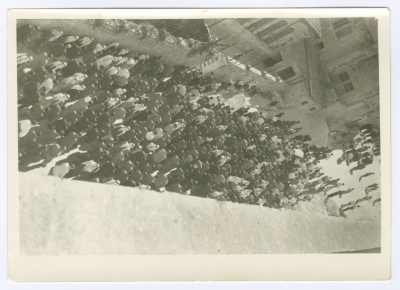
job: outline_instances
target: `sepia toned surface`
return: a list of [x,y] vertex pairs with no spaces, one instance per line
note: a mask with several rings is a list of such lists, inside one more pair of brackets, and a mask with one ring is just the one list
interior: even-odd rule
[[[64,195],[65,200],[62,198],[58,198],[64,202],[61,204],[55,200],[51,200],[51,198],[56,196],[49,192],[46,197],[40,200],[33,198],[31,194],[20,194],[27,198],[24,202],[20,204],[20,209],[24,208],[24,212],[24,216],[20,221],[20,225],[24,224],[23,234],[20,236],[24,238],[20,240],[20,246],[25,245],[21,249],[21,255],[27,248],[26,255],[31,255],[27,252],[39,252],[43,253],[50,249],[52,253],[56,254],[61,249],[62,255],[68,253],[79,253],[79,255],[87,255],[83,252],[87,251],[89,253],[94,250],[107,254],[108,251],[114,252],[115,247],[111,246],[125,241],[130,240],[129,234],[125,230],[123,233],[115,235],[116,232],[120,231],[115,229],[123,223],[123,216],[127,213],[133,213],[137,214],[136,209],[132,212],[130,207],[124,214],[119,215],[114,213],[115,209],[111,205],[116,201],[102,200],[106,203],[105,211],[100,213],[102,218],[92,219],[97,213],[93,213],[93,208],[88,207],[90,210],[84,210],[85,205],[90,205],[91,203],[84,202],[84,196],[80,197],[83,199],[75,198],[83,202],[78,206],[73,202],[68,201],[69,197]],[[370,246],[377,247],[377,239],[379,228],[379,223],[374,222],[380,219],[380,202],[379,205],[379,211],[373,214],[371,210],[364,210],[367,208],[363,206],[362,216],[369,218],[359,221],[352,221],[352,219],[359,219],[358,210],[356,209],[347,213],[347,220],[342,218],[329,218],[330,221],[337,220],[341,221],[335,225],[331,225],[334,230],[346,229],[346,233],[350,233],[350,228],[356,229],[353,233],[361,233],[353,236],[352,235],[342,236],[335,242],[333,237],[328,232],[324,232],[325,237],[331,237],[329,243],[337,243],[333,250],[327,247],[325,247],[321,253],[342,252],[352,252],[356,251],[356,248],[351,246],[353,243],[365,249]],[[261,209],[266,212],[273,212],[273,228],[267,228],[272,231],[272,234],[264,236],[271,244],[267,247],[264,243],[265,247],[261,249],[267,253],[275,253],[274,250],[279,253],[282,248],[285,252],[281,253],[291,253],[291,250],[295,249],[301,253],[304,251],[313,250],[317,253],[319,253],[320,245],[314,248],[302,240],[309,238],[317,241],[320,243],[326,241],[326,240],[319,236],[313,236],[313,232],[318,233],[317,228],[310,229],[302,238],[290,235],[290,239],[285,239],[284,232],[291,228],[286,227],[287,224],[293,225],[294,216],[300,213],[292,212],[284,212],[271,209],[265,209]],[[294,114],[297,120],[299,118],[307,131],[301,133],[308,133],[312,131],[316,135],[315,142],[319,142],[323,147],[326,143],[328,138],[332,139],[329,132],[333,128],[328,127],[323,123],[326,116],[323,109],[318,107],[310,111],[316,111],[315,117],[308,112],[305,114],[300,113],[304,107],[299,110],[298,104],[294,103],[295,109],[298,111]],[[323,198],[317,197],[310,205],[300,210],[303,214],[303,218],[310,221],[309,216],[318,216],[314,214],[310,214],[310,212],[320,212],[325,215],[325,212],[321,208],[315,207],[318,203],[322,204]],[[235,65],[229,64],[230,68],[233,68],[231,73],[236,74],[237,79],[246,78],[253,78],[258,76],[259,70],[251,70],[247,75],[243,75],[243,71],[236,68],[243,69]],[[21,173],[20,181],[25,180],[33,180],[40,176],[33,172],[28,173]],[[310,93],[310,97],[313,98],[312,91],[307,91],[307,86],[302,87],[300,86],[298,91],[296,90],[291,92],[288,90],[294,97],[299,93],[304,94]],[[86,234],[79,221],[87,221],[89,218],[90,222],[85,224],[89,225],[88,232],[95,233],[91,236]],[[73,186],[68,186],[68,190],[75,191],[75,189],[79,191],[83,188],[78,188],[82,182],[75,181]],[[228,207],[241,208],[249,208],[254,206],[232,204],[228,203]],[[49,185],[54,183],[54,188],[58,189],[64,181],[56,180],[58,181],[49,181]],[[267,95],[268,100],[280,99],[281,94],[272,93],[272,95]],[[247,211],[239,211],[242,219],[246,216],[245,220],[239,222],[246,225]],[[245,230],[240,237],[241,242],[245,244],[248,242]],[[104,191],[108,191],[108,187],[112,187],[114,192],[119,187],[103,185],[101,190],[97,192]],[[209,235],[211,227],[205,228],[201,227],[199,231],[204,233],[204,235]],[[40,236],[34,235],[35,229],[44,233],[45,233],[46,239],[41,238]],[[252,229],[252,239],[260,234],[265,235],[262,231],[253,231],[256,229]],[[246,246],[241,245],[237,245],[236,250],[247,252]],[[259,242],[254,243],[249,242],[252,246],[250,251],[259,248]],[[335,110],[340,110],[345,108],[337,105],[329,110],[334,114]],[[120,203],[125,199],[122,198],[116,203],[118,208],[123,208],[124,204]],[[210,200],[203,200],[195,202],[197,207],[204,202],[209,204]],[[278,106],[289,103],[294,99],[291,96]],[[122,247],[126,253],[132,250],[131,242],[128,247]],[[346,243],[351,249],[338,245],[345,241],[343,240],[347,238]],[[29,216],[33,216],[38,213],[41,213],[37,215],[41,219],[31,219],[25,217]],[[217,251],[220,248],[229,248],[229,246],[226,242],[223,247],[219,247],[220,243],[217,243]],[[210,251],[216,250],[211,247],[207,248],[204,244],[203,244],[203,250]],[[371,231],[372,235],[371,241],[368,236],[362,236],[369,231]],[[161,247],[154,246],[156,250],[165,250],[166,246],[159,246]],[[85,23],[85,20],[67,20],[71,22]],[[278,236],[279,238],[276,242],[271,240],[270,236]],[[339,124],[335,124],[335,130],[340,129],[345,129]],[[161,217],[160,224],[168,220],[168,217]],[[81,239],[83,236],[92,243],[87,244]],[[316,72],[311,70],[307,72],[311,81],[311,75]],[[184,245],[181,248],[183,252],[191,247]],[[280,110],[293,110],[292,106],[287,108],[277,108]],[[99,234],[104,242],[105,246],[101,246],[102,242],[97,238]],[[150,234],[147,232],[143,235],[151,241]],[[307,229],[307,222],[301,222],[302,227]],[[357,112],[362,112],[359,114],[365,114],[364,106],[361,111],[361,107]],[[193,199],[190,197],[186,197],[177,195],[176,199],[185,198]],[[261,103],[256,100],[254,105],[263,104],[262,99],[260,99]],[[119,221],[114,224],[114,228],[110,228],[108,224],[112,224],[117,220]],[[308,25],[315,29],[315,23],[310,23],[309,21]],[[31,188],[27,187],[25,189],[25,193],[31,192]],[[302,250],[296,244],[297,239],[301,245],[302,243]],[[208,238],[205,240],[213,245],[213,240]],[[338,117],[338,120],[349,122],[342,117]],[[101,205],[96,200],[95,206],[101,208]],[[112,219],[107,218],[109,212],[112,212]],[[49,20],[40,20],[38,22],[49,23]],[[215,201],[211,201],[218,205],[225,204],[224,202],[220,203]],[[37,170],[43,172],[48,171],[49,167],[42,170]],[[221,234],[228,236],[233,233],[230,232]],[[216,74],[224,71],[217,68]],[[383,204],[389,202],[388,199],[383,199]],[[43,207],[47,209],[46,211],[37,210]],[[309,49],[308,43],[304,45],[305,49]],[[175,57],[182,60],[182,54]],[[192,208],[190,204],[185,204],[185,207]],[[279,222],[283,223],[283,226],[278,228]],[[69,238],[65,241],[61,238],[64,236]],[[386,246],[384,252],[386,256],[388,248]],[[218,210],[211,208],[210,209],[213,213]],[[138,228],[139,232],[143,229],[140,225]],[[350,113],[343,113],[350,118]],[[171,240],[167,233],[166,240]],[[298,233],[296,228],[293,232],[293,234]],[[259,215],[256,220],[263,219]],[[169,224],[165,224],[165,228],[169,228]],[[215,237],[219,235],[215,233],[211,234]],[[201,221],[208,224],[209,220]],[[390,193],[386,190],[384,194],[386,195]],[[146,208],[151,208],[151,205],[146,205]],[[88,184],[88,186],[97,186],[93,184]],[[252,222],[252,218],[249,218],[248,222]],[[95,226],[92,230],[90,230],[90,226]],[[281,241],[285,243],[285,245],[280,245]],[[158,217],[162,216],[157,213],[155,215]],[[382,188],[387,187],[382,183]],[[192,246],[196,243],[189,242]],[[329,126],[333,124],[333,122],[329,122]],[[54,163],[50,163],[50,167],[54,165]],[[153,193],[157,196],[161,193]],[[388,212],[382,212],[384,216]],[[357,240],[359,237],[363,237],[363,239]],[[230,225],[224,224],[225,228]],[[207,218],[212,220],[208,214]],[[222,240],[217,237],[218,242]],[[148,253],[152,254],[150,248]],[[384,231],[387,238],[387,231]],[[257,211],[259,211],[259,207],[256,207]],[[40,215],[43,213],[47,214],[49,215]],[[322,216],[326,220],[327,216]],[[372,216],[376,216],[371,221]],[[190,220],[186,216],[185,220]],[[217,212],[214,216],[218,217]],[[316,221],[320,222],[319,217]],[[146,249],[145,244],[142,248]],[[267,252],[271,249],[274,251],[269,252]],[[319,62],[314,59],[310,64],[314,61]],[[195,247],[199,248],[197,243]],[[63,26],[58,26],[56,27],[60,28]],[[359,116],[356,120],[360,120]],[[118,190],[122,190],[120,186]],[[92,236],[95,240],[91,240]],[[133,237],[134,241],[137,237]],[[164,193],[168,196],[169,193]],[[25,213],[30,213],[26,216]],[[284,222],[287,219],[288,223]],[[115,233],[110,235],[110,232]],[[377,95],[370,95],[374,97]],[[387,222],[385,226],[387,229]],[[364,263],[360,265],[367,265]],[[223,67],[225,70],[227,67]],[[225,76],[221,76],[222,79]],[[344,103],[347,100],[343,100]],[[320,112],[323,112],[321,116]],[[43,178],[45,181],[47,178]],[[34,183],[39,180],[35,180]],[[118,194],[114,195],[118,197]],[[235,225],[235,222],[231,223]],[[346,226],[350,226],[347,229]],[[120,236],[122,239],[118,239]],[[96,247],[96,244],[100,246]],[[127,248],[131,247],[130,250]],[[41,194],[35,195],[37,196]],[[377,211],[378,207],[376,207]],[[264,211],[262,215],[264,215]],[[161,228],[161,232],[163,232]]]
[[[344,72],[349,80],[348,71],[358,71],[360,75],[352,75],[351,80],[358,81],[378,80],[377,43],[371,35],[377,34],[377,25],[374,30],[367,31],[368,23],[375,23],[370,19],[274,19],[225,19],[203,20],[210,37],[217,37],[235,45],[229,44],[213,57],[202,53],[190,56],[190,40],[174,37],[162,41],[155,39],[156,35],[149,34],[146,38],[139,37],[137,27],[117,34],[113,25],[119,25],[117,21],[102,22],[101,26],[95,27],[93,21],[74,19],[62,20],[56,23],[51,20],[23,20],[18,22],[18,27],[37,24],[42,30],[59,29],[82,37],[95,35],[97,40],[106,43],[117,40],[134,52],[146,51],[149,55],[160,54],[164,63],[193,65],[200,62],[203,74],[213,73],[219,81],[229,80],[254,82],[262,91],[257,94],[250,94],[250,104],[271,115],[285,112],[284,121],[298,120],[301,124],[299,135],[309,133],[314,135],[311,144],[336,148],[333,142],[339,134],[333,136],[331,126],[336,123],[329,117],[336,116],[342,111],[330,106],[337,104],[345,105],[348,110],[355,110],[353,103],[358,106],[365,95],[356,88],[358,99],[352,102],[347,101],[352,98],[347,93],[336,90],[336,101],[328,101],[327,94],[337,85],[343,86],[341,78]],[[342,213],[338,210],[334,213],[327,212],[326,206],[325,192],[313,197],[310,202],[298,201],[298,205],[291,206],[298,211],[308,213],[322,213],[339,217]],[[365,123],[350,125],[347,119],[341,119],[340,135],[356,134],[357,127]],[[347,179],[348,174],[340,172],[332,157],[329,161],[323,161],[334,168],[328,175],[325,170],[326,166],[321,167],[326,175]],[[19,51],[35,56],[30,66],[35,67],[42,65],[35,62],[42,57],[27,46],[19,47]],[[347,27],[347,32],[339,37],[331,34],[330,27],[336,25]],[[36,168],[35,172],[47,171],[60,158],[55,158],[44,170]],[[348,213],[356,219],[360,210],[356,208]],[[370,201],[368,207],[362,207],[364,212],[372,212],[375,207],[371,207]],[[250,60],[242,62],[243,57],[236,56],[243,51]],[[52,231],[59,232],[64,226],[59,224]],[[272,101],[277,101],[278,105],[271,107],[267,104]],[[357,120],[358,114],[350,114],[351,118]],[[22,167],[23,171],[31,172],[29,167]],[[369,54],[360,54],[368,47]],[[378,99],[380,95],[374,94],[371,98]],[[379,224],[379,214],[374,220]],[[380,174],[379,164],[375,173]],[[284,75],[287,70],[292,71],[289,75]],[[365,220],[365,214],[357,219]],[[324,78],[328,83],[323,88]],[[361,244],[356,250],[364,249]],[[346,95],[344,99],[340,99],[340,95]],[[171,20],[165,20],[164,23],[171,23]],[[340,200],[335,199],[339,203],[346,204]],[[372,57],[373,64],[368,65]],[[373,119],[368,115],[368,122]],[[239,95],[248,97],[247,93]],[[340,38],[345,39],[337,44]],[[372,105],[366,105],[370,110]],[[343,145],[345,141],[337,142]],[[199,35],[193,34],[194,39]],[[336,60],[339,55],[341,60]]]

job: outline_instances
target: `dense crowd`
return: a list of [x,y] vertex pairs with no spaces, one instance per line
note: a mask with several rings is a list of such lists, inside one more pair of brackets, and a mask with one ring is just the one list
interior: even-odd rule
[[[173,192],[234,202],[253,204],[276,208],[291,208],[300,201],[309,201],[316,193],[341,187],[343,183],[324,175],[318,165],[320,161],[331,156],[332,149],[311,144],[313,136],[294,134],[299,131],[298,122],[281,120],[283,113],[272,116],[249,107],[236,108],[228,101],[239,93],[249,97],[259,91],[255,85],[235,81],[219,82],[212,74],[202,75],[200,69],[162,64],[160,56],[151,56],[131,53],[117,43],[106,45],[96,42],[93,38],[67,35],[56,29],[45,31],[31,25],[24,25],[17,29],[18,48],[18,76],[19,158],[20,170],[30,170],[36,166],[45,166],[55,158],[61,158],[51,170],[52,175],[71,179]],[[353,153],[352,161],[358,157],[353,148],[349,148]]]

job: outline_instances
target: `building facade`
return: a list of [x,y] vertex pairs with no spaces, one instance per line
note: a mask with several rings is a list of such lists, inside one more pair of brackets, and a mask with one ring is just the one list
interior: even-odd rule
[[331,113],[327,114],[327,120],[333,122],[345,124],[350,130],[358,124],[368,123],[372,123],[379,127],[379,62],[377,36],[377,25],[376,20],[369,18],[346,18],[342,19],[321,19],[321,41],[324,47],[320,51],[323,60],[329,77],[328,87],[333,90],[339,103],[343,104],[346,107],[335,115]]
[[217,39],[223,39],[223,43],[231,45],[221,52],[245,67],[257,69],[261,75],[267,75],[270,79],[274,79],[283,85],[260,86],[261,93],[252,97],[259,103],[279,100],[278,109],[283,110],[294,109],[308,115],[313,115],[326,121],[331,130],[337,132],[336,136],[329,139],[329,145],[340,143],[341,138],[345,139],[356,131],[359,126],[366,123],[372,123],[379,127],[379,69],[377,20],[369,18],[302,19],[298,18],[284,19],[271,18],[257,19],[248,18],[246,19],[226,19],[222,21],[206,20],[211,36]]

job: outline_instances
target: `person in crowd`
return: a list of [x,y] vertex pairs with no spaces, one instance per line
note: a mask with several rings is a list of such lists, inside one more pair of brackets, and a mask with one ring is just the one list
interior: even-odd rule
[[356,204],[360,204],[362,202],[367,201],[373,198],[370,196],[366,196],[362,198],[356,200]]
[[373,183],[375,184],[372,184],[366,187],[365,190],[366,195],[370,194],[369,193],[369,192],[379,189],[379,185],[377,183]]
[[353,188],[349,188],[349,189],[342,191],[340,190],[338,191],[327,195],[326,200],[333,197],[337,196],[341,199],[344,194],[347,194],[353,191],[355,189]]
[[349,210],[354,210],[352,209],[359,208],[360,206],[360,205],[354,201],[350,202],[348,204],[342,205],[339,209],[341,216],[346,217],[346,216],[345,212]]
[[374,172],[370,172],[365,174],[364,174],[360,176],[359,181],[360,183],[362,179],[375,174]]
[[[379,130],[375,128],[372,124],[364,124],[359,129],[359,133],[349,142],[344,144],[344,149],[343,154],[337,161],[338,164],[341,164],[344,160],[348,166],[353,162],[357,162],[357,165],[350,169],[350,174],[357,170],[361,170],[365,169],[368,165],[372,164],[375,157],[380,155],[380,134]],[[363,177],[365,177],[372,175],[368,173],[366,175],[360,177],[360,182]]]
[[381,202],[381,198],[379,198],[373,201],[373,206],[375,206],[375,203]]

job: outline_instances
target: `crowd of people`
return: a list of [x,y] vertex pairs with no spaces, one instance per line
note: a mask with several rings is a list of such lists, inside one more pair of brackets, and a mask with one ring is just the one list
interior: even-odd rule
[[[365,188],[365,197],[363,197],[345,204],[342,204],[339,209],[341,215],[345,217],[345,212],[349,210],[352,210],[359,207],[361,203],[369,200],[373,198],[369,194],[370,192],[378,189],[379,185],[376,183],[370,185]],[[340,190],[336,192],[327,195],[326,199],[331,198],[335,196],[339,196],[341,198],[343,194],[345,194],[349,193],[355,189],[352,188],[345,191]],[[379,198],[375,199],[372,205],[374,207],[375,203],[380,202],[382,198]],[[373,174],[366,174],[360,177],[360,181],[362,177],[369,176]]]
[[[347,166],[356,161],[356,165],[350,169],[350,173],[352,176],[354,171],[365,169],[368,165],[372,164],[375,156],[380,156],[380,130],[371,124],[364,124],[359,127],[359,133],[346,146],[342,156],[337,161],[338,165],[345,161]],[[376,190],[380,187],[377,183],[373,183],[365,188],[365,192],[366,196],[364,197],[340,206],[340,212],[342,216],[345,216],[345,212],[360,207],[360,203],[373,199],[368,194],[372,191]],[[373,172],[369,172],[359,176],[359,183],[364,178],[376,174]],[[373,201],[373,205],[382,200],[379,198]]]
[[346,146],[342,156],[337,160],[337,164],[341,164],[344,160],[349,167],[350,163],[357,162],[357,165],[350,169],[350,174],[353,174],[353,172],[359,170],[363,170],[368,165],[372,164],[374,156],[380,156],[380,133],[378,128],[376,128],[371,124],[366,124],[359,127],[359,132],[351,142]]
[[[116,43],[105,45],[96,41],[92,38],[67,35],[57,29],[43,30],[32,25],[25,25],[17,28],[18,52],[18,78],[19,160],[20,170],[30,170],[36,166],[46,166],[56,158],[62,158],[50,169],[50,174],[63,178],[172,192],[241,203],[254,204],[275,208],[293,208],[298,202],[311,200],[313,195],[343,186],[339,180],[324,175],[317,163],[331,156],[332,149],[312,144],[312,136],[294,134],[299,131],[299,122],[282,120],[283,112],[272,116],[249,107],[234,108],[228,101],[239,92],[248,97],[259,91],[255,85],[232,81],[220,82],[211,74],[205,75],[197,68],[162,64],[161,57],[133,53]],[[349,148],[353,155],[347,161],[360,160],[361,164],[366,164],[369,157],[353,147]],[[373,132],[367,128],[363,133],[364,143],[368,143]],[[347,194],[351,189],[336,194]]]

